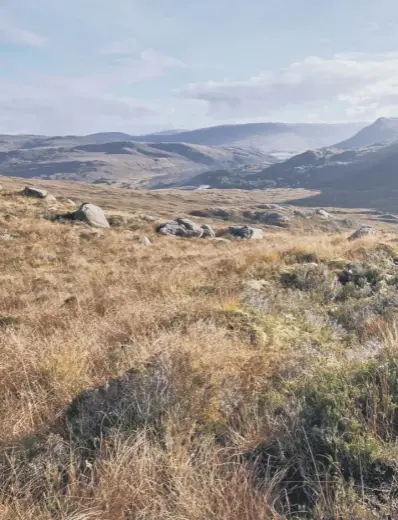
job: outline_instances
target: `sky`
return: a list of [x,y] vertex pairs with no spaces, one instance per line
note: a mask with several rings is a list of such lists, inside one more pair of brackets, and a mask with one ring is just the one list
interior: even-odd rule
[[169,129],[187,129],[214,125],[262,121],[313,122],[371,121],[379,117],[398,116],[398,2],[393,0],[190,0],[0,0],[0,133],[31,133],[51,135],[82,134],[104,131],[117,131],[140,134]]

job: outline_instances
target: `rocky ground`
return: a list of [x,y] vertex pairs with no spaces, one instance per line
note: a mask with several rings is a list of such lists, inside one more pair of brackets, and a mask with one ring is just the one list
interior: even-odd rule
[[265,192],[242,199],[219,194],[131,193],[58,185],[29,186],[47,191],[37,194],[6,178],[0,194],[0,343],[2,350],[0,365],[0,518],[7,520],[166,519],[172,520],[345,519],[356,520],[396,518],[398,511],[397,388],[398,238],[392,218],[359,210],[344,214],[336,208],[300,208],[282,203]]

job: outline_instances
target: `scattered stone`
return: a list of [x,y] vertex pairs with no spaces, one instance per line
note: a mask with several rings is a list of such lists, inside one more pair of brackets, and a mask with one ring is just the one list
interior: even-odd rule
[[322,209],[319,209],[319,208],[315,210],[315,214],[320,216],[326,220],[331,219],[334,217],[329,213]]
[[146,247],[151,245],[151,242],[149,238],[145,236],[139,236],[138,238],[137,236],[137,241],[141,244]]
[[1,184],[0,187],[0,191],[3,190],[3,186]]
[[210,225],[206,224],[205,224],[201,226],[201,227],[203,231],[202,238],[215,238],[216,236],[214,231]]
[[360,228],[353,233],[348,239],[350,241],[354,240],[359,239],[366,236],[372,236],[376,235],[376,231],[370,226],[366,225]]
[[47,191],[38,188],[30,187],[26,186],[22,192],[21,192],[23,196],[37,198],[46,198],[48,194],[47,195]]
[[55,196],[51,194],[48,194],[46,197],[46,201],[51,202],[57,202],[57,200]]
[[261,239],[265,236],[261,229],[247,226],[230,226],[228,229],[229,233],[236,239]]
[[187,219],[180,218],[175,221],[170,221],[157,227],[157,232],[162,235],[171,236],[186,237],[190,237],[201,238],[204,232],[204,230],[198,225]]
[[101,207],[91,204],[87,203],[83,203],[74,215],[75,220],[86,222],[90,225],[94,227],[103,228],[109,228],[110,226],[108,220],[107,220],[103,211]]

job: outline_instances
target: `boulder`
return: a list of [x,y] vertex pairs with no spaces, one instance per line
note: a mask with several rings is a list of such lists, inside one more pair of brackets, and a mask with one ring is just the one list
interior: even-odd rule
[[366,236],[372,236],[376,235],[376,232],[371,226],[365,225],[356,230],[348,239],[350,241],[354,240],[359,239]]
[[38,188],[30,187],[26,186],[22,192],[22,195],[27,197],[40,198],[46,198],[47,196],[47,191]]
[[207,224],[205,224],[201,226],[201,228],[203,231],[202,238],[215,238],[215,233],[211,226]]
[[230,226],[228,229],[229,233],[236,239],[261,239],[265,236],[261,229],[247,226]]
[[328,219],[332,219],[333,217],[333,216],[324,210],[319,208],[315,210],[315,214],[320,216],[326,220]]
[[201,227],[189,220],[180,218],[175,221],[170,221],[157,227],[157,232],[162,235],[170,236],[187,237],[185,238],[192,237],[199,238],[203,236],[204,231]]
[[93,227],[106,228],[110,227],[108,220],[107,220],[103,211],[100,207],[92,204],[87,203],[83,203],[80,207],[74,214],[74,219],[79,221],[86,222]]

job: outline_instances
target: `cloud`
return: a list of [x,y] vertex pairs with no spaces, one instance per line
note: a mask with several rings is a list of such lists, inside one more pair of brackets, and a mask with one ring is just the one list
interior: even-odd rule
[[15,45],[19,45],[36,47],[40,47],[44,45],[45,41],[44,37],[16,26],[6,17],[5,13],[0,12],[0,41]]
[[175,92],[179,97],[204,101],[208,104],[209,113],[216,117],[227,117],[234,113],[247,116],[275,113],[288,107],[300,107],[303,111],[318,104],[325,103],[338,105],[345,110],[346,116],[351,116],[357,109],[359,113],[364,113],[367,105],[375,114],[379,110],[386,110],[396,108],[390,104],[390,96],[396,95],[398,84],[398,53],[391,53],[367,55],[362,53],[337,54],[329,59],[312,56],[275,72],[263,72],[246,80],[198,83],[190,84]]

